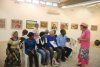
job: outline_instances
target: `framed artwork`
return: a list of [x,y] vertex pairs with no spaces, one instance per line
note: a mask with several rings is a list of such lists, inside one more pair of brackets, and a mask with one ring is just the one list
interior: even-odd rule
[[11,22],[11,28],[14,29],[22,29],[22,20],[12,19]]
[[73,23],[72,25],[71,23],[71,29],[78,29],[78,24]]
[[26,20],[26,28],[29,29],[33,29],[34,28],[36,23],[38,22],[36,21],[30,20]]
[[40,27],[43,28],[48,28],[48,22],[46,21],[40,21]]
[[98,26],[96,25],[91,25],[91,30],[93,31],[97,31],[98,30]]
[[60,25],[60,29],[67,29],[68,31],[68,23],[61,23]]
[[5,28],[5,19],[0,19],[0,28]]
[[51,29],[56,29],[54,30],[58,29],[58,22],[51,22]]

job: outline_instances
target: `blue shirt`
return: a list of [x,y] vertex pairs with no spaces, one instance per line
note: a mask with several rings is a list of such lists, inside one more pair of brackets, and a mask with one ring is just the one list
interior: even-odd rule
[[53,47],[50,43],[50,41],[53,41],[57,43],[56,38],[55,36],[48,35],[47,38],[47,43],[46,48]]
[[35,49],[35,45],[36,43],[35,39],[32,39],[32,41],[29,41],[29,39],[25,39],[24,41],[25,45],[25,52],[27,55],[28,49],[31,50]]
[[65,47],[66,41],[67,36],[58,35],[56,39],[57,39],[57,43],[59,47]]

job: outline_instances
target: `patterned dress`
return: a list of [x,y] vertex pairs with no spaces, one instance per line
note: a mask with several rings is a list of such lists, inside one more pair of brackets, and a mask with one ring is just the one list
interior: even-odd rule
[[89,62],[89,53],[90,41],[90,32],[91,31],[87,30],[83,32],[82,31],[81,38],[82,39],[89,39],[86,41],[81,41],[80,44],[81,42],[81,47],[79,51],[78,59],[78,63],[84,64],[88,64]]
[[20,66],[21,61],[20,58],[20,54],[18,46],[19,48],[19,40],[13,41],[15,40],[11,39],[8,41],[7,49],[6,50],[6,54],[7,56],[5,60],[5,67],[11,67]]

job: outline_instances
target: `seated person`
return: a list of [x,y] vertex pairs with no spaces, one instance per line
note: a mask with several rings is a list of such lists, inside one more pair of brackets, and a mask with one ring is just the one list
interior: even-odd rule
[[[61,55],[61,53],[58,47],[57,48],[56,38],[53,30],[48,33],[51,34],[47,36],[47,43],[46,47],[50,52],[50,56],[51,66],[53,62],[51,61],[54,60],[54,64],[59,64]],[[57,53],[57,58],[54,58],[54,49]],[[55,46],[54,47],[54,45],[55,45]]]
[[[66,44],[66,42],[70,41],[69,40],[66,35],[66,31],[63,29],[61,29],[60,32],[61,34],[57,36],[57,39],[56,37],[58,46],[62,51],[62,58],[61,56],[62,61],[64,61],[68,58],[72,51],[72,49],[67,47]],[[67,41],[67,39],[68,39],[68,40]]]
[[21,66],[21,62],[19,48],[19,44],[20,44],[19,40],[18,33],[19,32],[15,31],[12,33],[12,37],[9,39],[6,51],[6,55],[7,55],[5,62],[5,67],[12,67]]
[[25,55],[26,53],[29,57],[29,67],[33,67],[33,58],[34,56],[35,66],[35,67],[39,67],[38,57],[36,53],[35,46],[36,46],[36,42],[34,38],[34,34],[31,32],[29,32],[28,37],[30,37],[24,40],[25,46]]
[[37,49],[38,47],[37,52],[41,54],[42,58],[40,59],[42,59],[41,64],[46,65],[48,64],[48,60],[50,59],[50,54],[48,50],[46,48],[47,42],[47,38],[45,36],[45,32],[40,32],[40,38],[36,41],[37,43]]
[[[22,32],[22,35],[20,43],[21,41],[21,45],[20,45],[23,53],[24,53],[25,66],[26,67],[28,67],[28,56],[29,55],[25,54],[25,47],[24,40],[28,38],[27,33],[28,35],[28,30],[24,29]],[[22,54],[22,56],[23,56],[23,55]]]

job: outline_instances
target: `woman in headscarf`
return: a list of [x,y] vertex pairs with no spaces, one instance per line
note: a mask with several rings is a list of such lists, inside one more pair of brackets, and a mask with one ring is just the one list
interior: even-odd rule
[[18,32],[16,31],[15,30],[12,34],[12,36],[8,42],[6,52],[7,57],[6,58],[5,63],[5,67],[11,67],[20,66],[21,64],[20,56],[19,47],[20,42],[18,36]]
[[86,67],[87,64],[88,66],[89,60],[89,55],[90,41],[90,31],[88,29],[88,25],[86,23],[82,23],[80,26],[81,30],[82,30],[82,34],[81,35],[79,39],[78,37],[78,40],[80,43],[81,44],[80,47],[78,58],[78,66],[82,67]]

